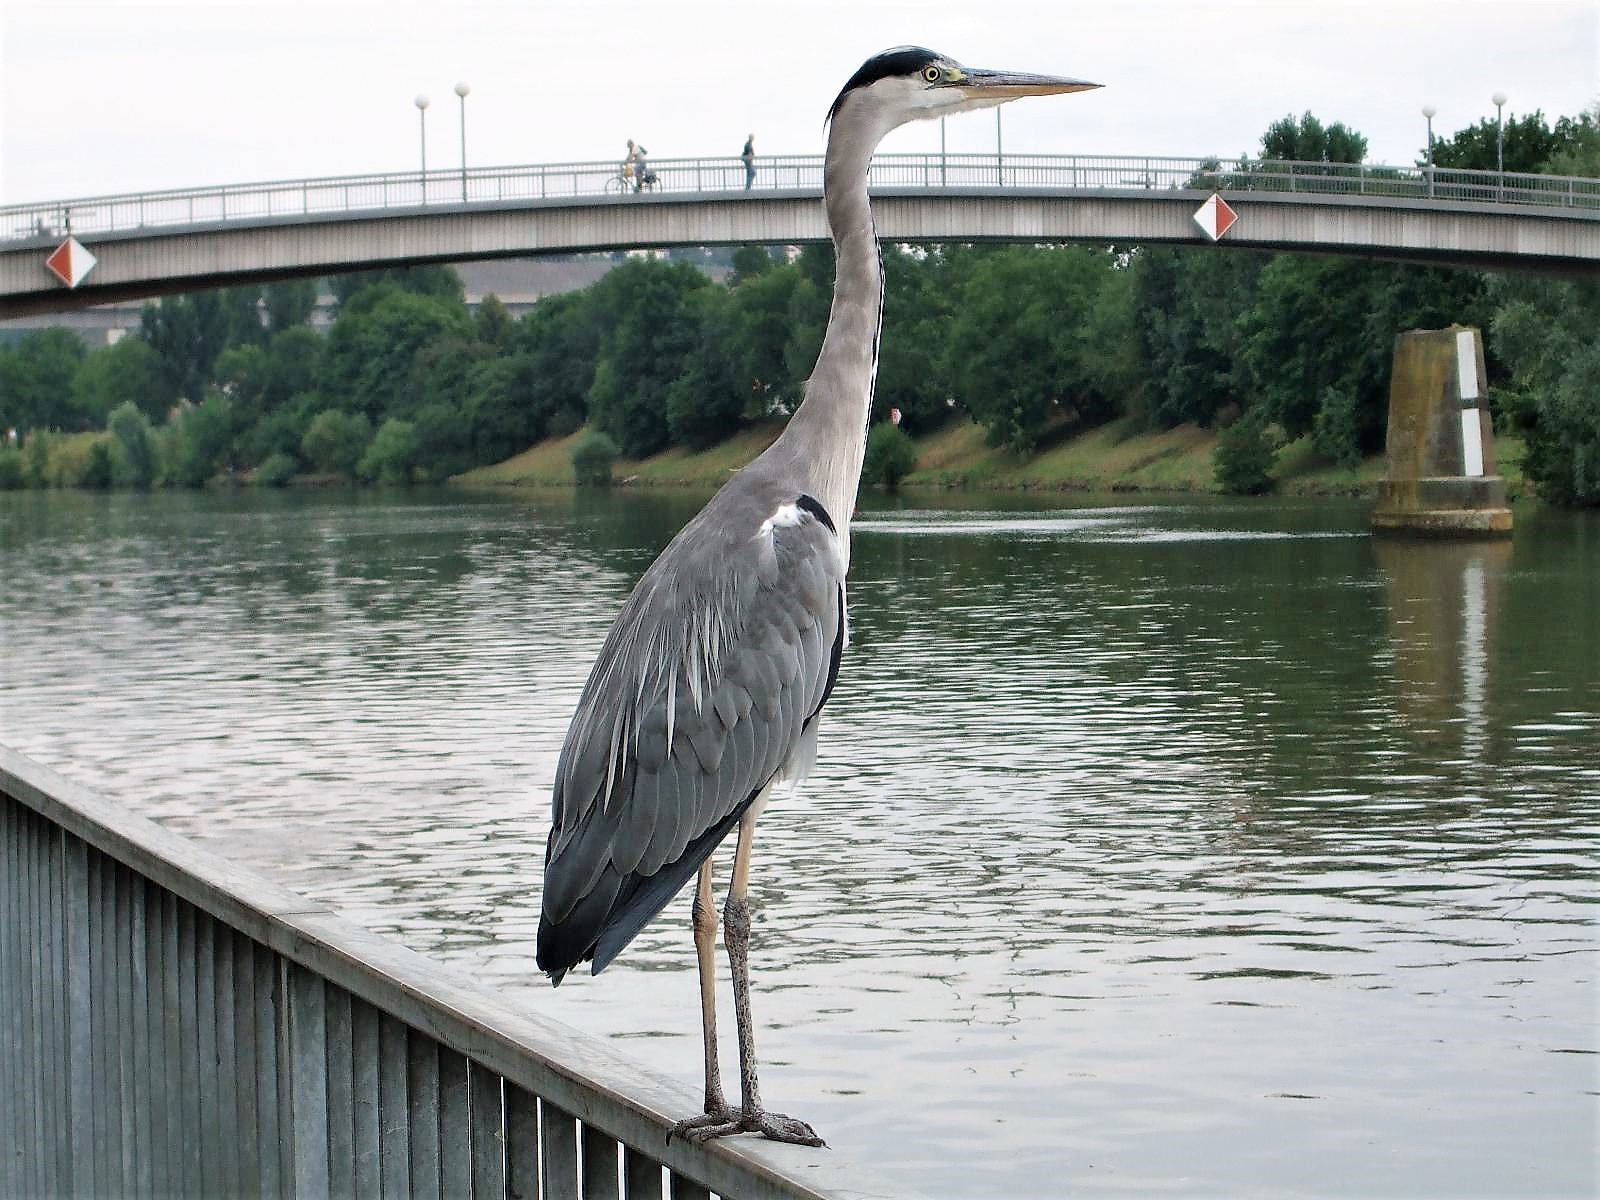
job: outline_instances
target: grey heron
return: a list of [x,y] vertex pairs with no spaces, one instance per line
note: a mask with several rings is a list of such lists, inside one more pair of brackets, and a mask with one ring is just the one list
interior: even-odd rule
[[[691,924],[699,969],[705,1061],[705,1112],[679,1122],[678,1131],[697,1139],[751,1131],[786,1143],[823,1144],[808,1124],[763,1108],[758,1087],[748,976],[749,874],[756,821],[776,781],[803,776],[813,759],[820,712],[831,694],[848,638],[845,583],[850,555],[849,523],[859,482],[876,373],[883,294],[882,269],[867,188],[869,161],[881,138],[901,124],[1033,96],[1086,90],[1099,86],[1076,79],[972,69],[926,49],[902,46],[872,57],[849,79],[830,110],[823,185],[825,211],[836,253],[836,279],[825,337],[801,403],[772,447],[731,478],[647,569],[617,617],[587,681],[559,757],[536,952],[538,965],[555,983],[585,960],[598,974],[696,874]],[[738,830],[724,916],[724,938],[732,976],[740,1060],[741,1104],[736,1110],[725,1101],[718,1068],[714,989],[713,851]]]

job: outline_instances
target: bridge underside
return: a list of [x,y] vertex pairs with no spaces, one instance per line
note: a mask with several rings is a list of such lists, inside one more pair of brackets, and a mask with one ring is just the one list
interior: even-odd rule
[[[806,190],[731,196],[673,195],[466,205],[256,223],[240,222],[113,234],[83,239],[99,263],[77,290],[65,289],[43,266],[56,238],[19,239],[0,248],[0,317],[16,317],[220,286],[326,275],[389,266],[653,247],[805,243],[828,239],[817,192]],[[1216,247],[1354,256],[1381,260],[1586,277],[1600,276],[1600,221],[1586,210],[1455,204],[1447,210],[1423,202],[1361,197],[1252,193],[1229,198],[1241,217]],[[1191,216],[1209,192],[1174,189],[1131,198],[1126,192],[926,189],[877,192],[875,206],[880,235],[887,241],[1158,244],[1212,247]]]

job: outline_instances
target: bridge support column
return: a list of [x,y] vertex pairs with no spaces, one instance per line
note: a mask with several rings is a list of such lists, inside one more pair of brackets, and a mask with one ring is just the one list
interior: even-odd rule
[[1387,428],[1387,474],[1380,483],[1371,525],[1377,532],[1444,537],[1488,537],[1510,535],[1513,517],[1507,505],[1504,480],[1496,474],[1492,426],[1487,406],[1482,339],[1477,329],[1454,326],[1441,330],[1418,330],[1399,334],[1395,343]]

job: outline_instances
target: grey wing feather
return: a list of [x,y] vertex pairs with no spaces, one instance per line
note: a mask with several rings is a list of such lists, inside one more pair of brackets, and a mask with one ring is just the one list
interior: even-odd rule
[[737,495],[730,487],[681,533],[645,574],[611,629],[579,702],[557,769],[538,947],[539,966],[555,978],[591,956],[599,969],[675,893],[728,831],[739,812],[791,762],[832,680],[843,633],[843,560],[838,538],[818,505],[795,507],[796,492]]

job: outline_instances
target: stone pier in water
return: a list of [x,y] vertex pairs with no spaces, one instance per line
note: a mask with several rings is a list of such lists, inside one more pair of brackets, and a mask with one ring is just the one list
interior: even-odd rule
[[1477,329],[1454,326],[1441,330],[1418,330],[1400,334],[1396,339],[1388,416],[1386,477],[1380,482],[1371,524],[1376,531],[1442,537],[1508,536],[1513,525],[1503,479],[1496,474],[1491,417],[1488,411],[1481,337]]

